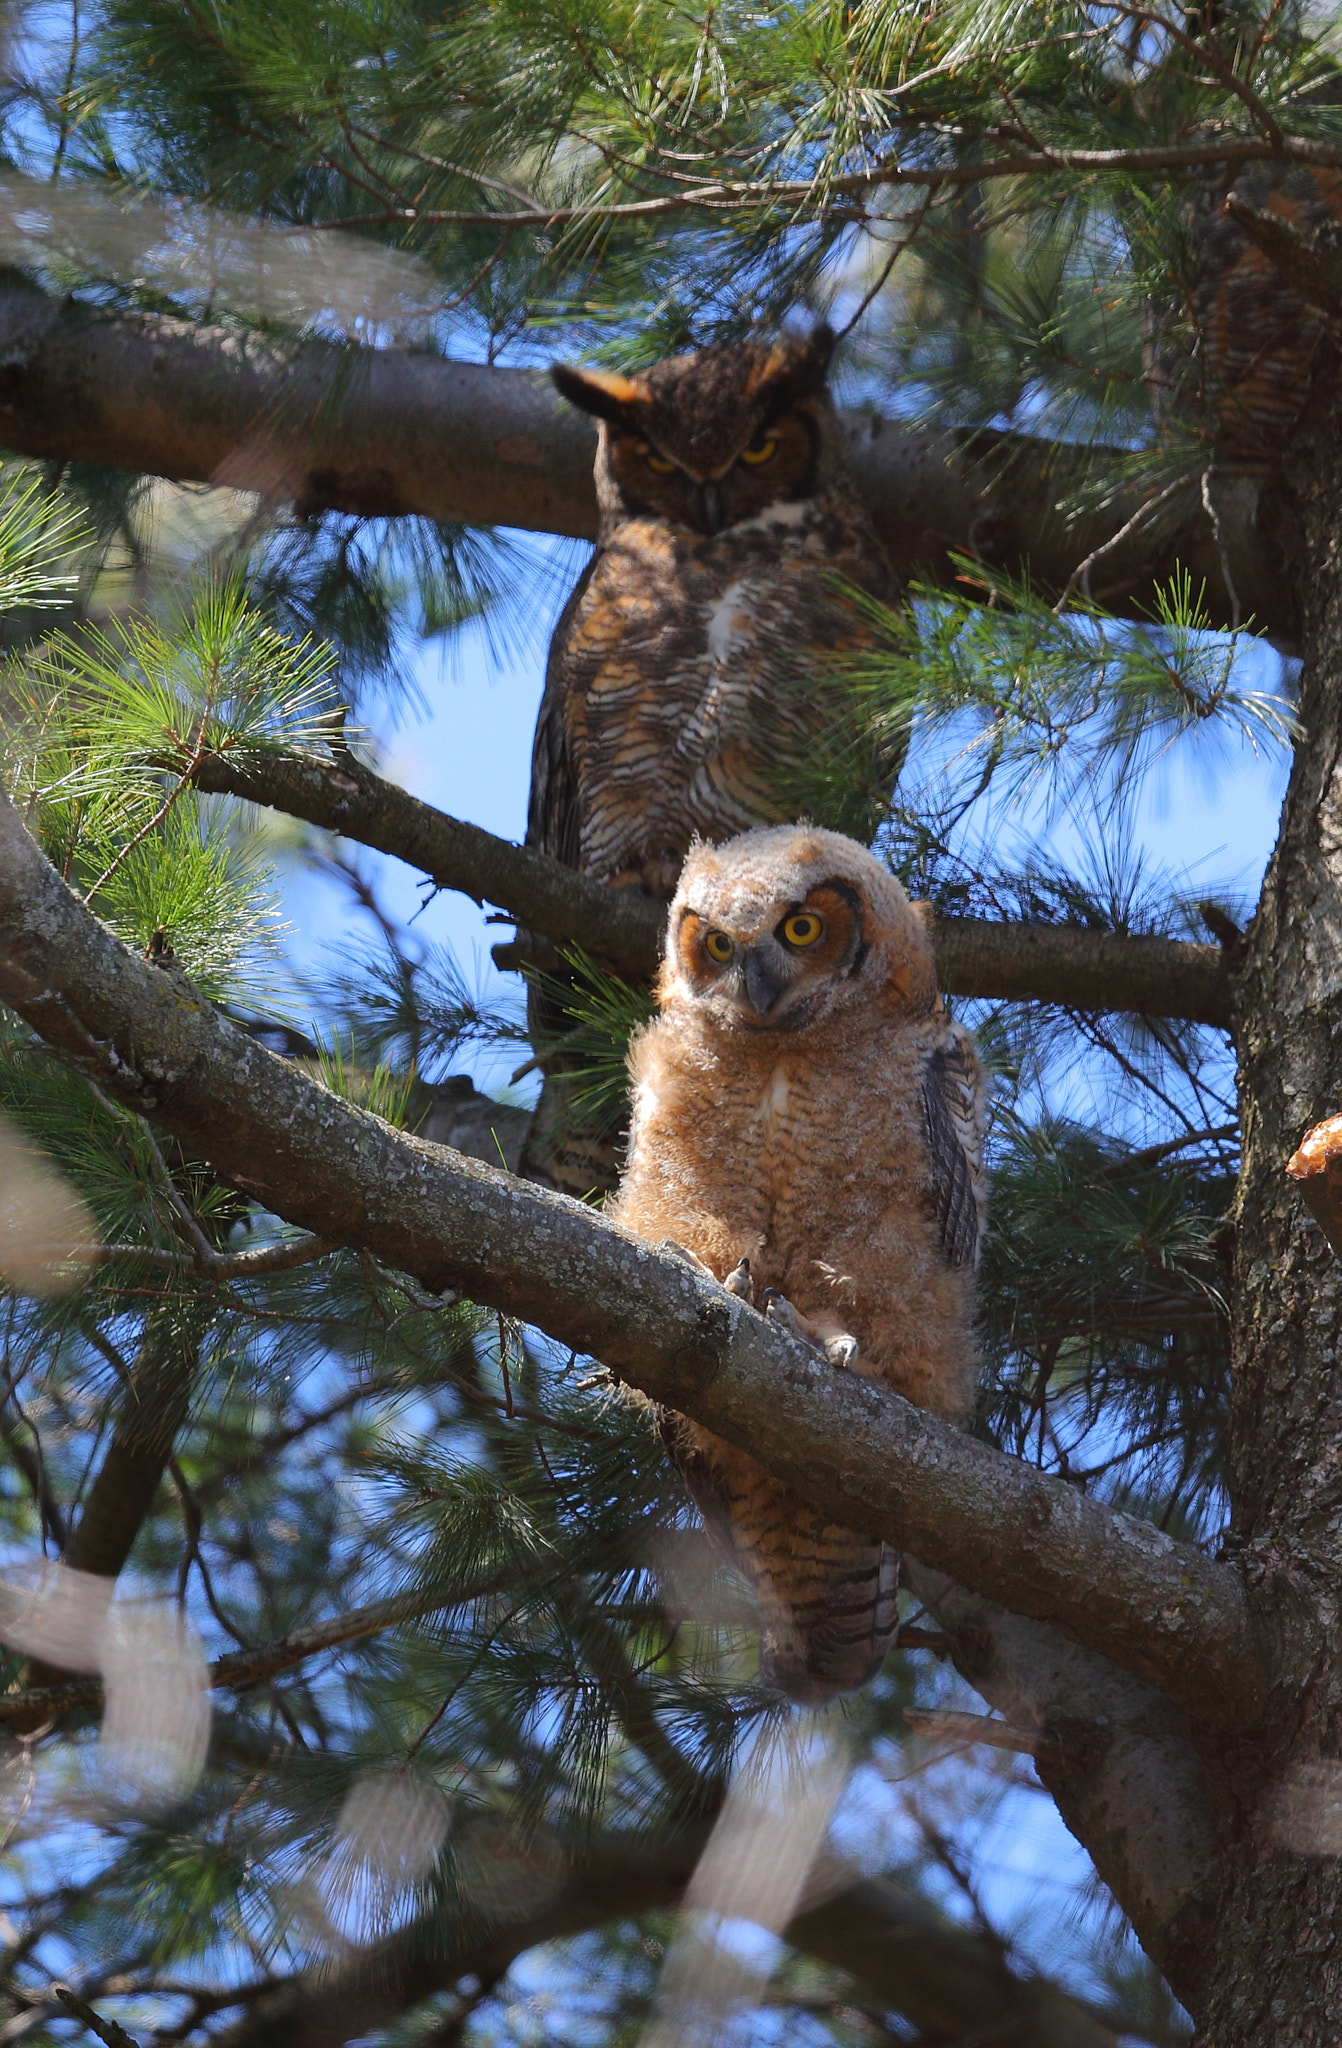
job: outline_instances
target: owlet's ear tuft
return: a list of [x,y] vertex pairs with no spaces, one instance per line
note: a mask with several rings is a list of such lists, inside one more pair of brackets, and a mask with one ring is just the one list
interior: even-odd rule
[[615,424],[634,425],[630,412],[647,407],[648,394],[632,380],[619,374],[583,369],[566,365],[555,365],[550,372],[552,382],[565,399],[586,412]]

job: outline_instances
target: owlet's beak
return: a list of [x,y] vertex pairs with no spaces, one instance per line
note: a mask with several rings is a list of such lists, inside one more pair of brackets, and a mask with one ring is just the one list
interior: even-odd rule
[[742,965],[742,981],[746,999],[751,1009],[761,1017],[767,1016],[788,988],[790,979],[776,942],[771,938],[759,942],[745,953]]

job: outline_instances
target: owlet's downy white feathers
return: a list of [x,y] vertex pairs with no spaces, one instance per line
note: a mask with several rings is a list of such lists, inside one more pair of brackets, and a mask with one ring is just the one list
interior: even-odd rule
[[[735,1292],[817,1344],[836,1367],[881,1378],[916,1404],[950,1420],[963,1420],[974,1390],[973,1282],[983,1224],[985,1079],[972,1039],[942,1008],[927,930],[898,881],[856,841],[805,825],[757,828],[718,846],[692,847],[671,906],[657,1017],[636,1039],[629,1055],[635,1096],[628,1164],[613,1206],[614,1219],[649,1241],[674,1243]],[[897,1556],[878,1539],[833,1523],[746,1455],[677,1413],[661,1412],[662,1435],[715,1541],[758,1587],[762,1682],[791,1699],[814,1705],[863,1685],[879,1666],[896,1633]]]

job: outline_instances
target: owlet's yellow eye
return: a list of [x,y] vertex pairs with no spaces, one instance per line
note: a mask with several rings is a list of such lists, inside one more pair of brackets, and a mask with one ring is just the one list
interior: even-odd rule
[[705,947],[711,959],[720,964],[724,964],[733,957],[735,949],[734,943],[725,933],[718,931],[709,931],[704,939]]
[[739,459],[746,464],[759,465],[768,462],[775,455],[778,445],[778,440],[776,436],[768,434],[760,434],[742,451]]
[[676,467],[674,462],[657,453],[646,446],[643,451],[644,457],[648,467],[659,475],[667,475],[673,473]]
[[824,930],[823,920],[814,913],[803,912],[792,915],[784,921],[780,933],[788,944],[796,948],[805,948],[814,944],[822,937]]

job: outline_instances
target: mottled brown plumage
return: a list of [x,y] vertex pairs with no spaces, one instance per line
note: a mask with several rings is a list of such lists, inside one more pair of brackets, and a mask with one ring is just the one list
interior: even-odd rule
[[[806,336],[712,348],[669,358],[632,378],[567,368],[554,373],[561,392],[600,420],[596,476],[601,518],[597,552],[555,629],[534,745],[528,842],[604,881],[670,897],[692,837],[726,838],[753,824],[785,815],[770,789],[770,770],[784,755],[802,755],[832,716],[838,682],[824,672],[824,657],[869,638],[840,581],[894,603],[899,589],[848,473],[845,440],[825,386],[833,336],[823,327]],[[561,1003],[532,995],[532,1040],[552,1055],[523,1163],[527,1172],[580,1197],[613,1184],[617,1157],[612,1134],[593,1127],[553,1046],[568,1025]]]
[[[1286,436],[1306,404],[1315,359],[1327,328],[1323,316],[1296,293],[1277,268],[1224,211],[1221,188],[1209,188],[1202,210],[1199,274],[1191,309],[1202,351],[1206,401],[1215,420],[1219,456],[1267,465],[1279,458]],[[1285,172],[1267,165],[1250,167],[1234,181],[1234,194],[1259,210],[1280,217],[1308,235],[1342,221],[1342,172],[1293,166]]]
[[709,349],[668,359],[633,378],[575,370],[555,372],[560,391],[601,421],[596,475],[601,521],[597,554],[555,632],[535,744],[528,840],[587,873],[669,897],[692,836],[721,838],[779,814],[768,790],[767,763],[825,725],[830,695],[816,658],[867,639],[862,623],[834,585],[841,578],[892,602],[897,594],[892,571],[849,478],[844,439],[824,385],[833,339],[823,327],[806,337]]
[[[649,1241],[671,1241],[820,1346],[836,1365],[880,1377],[918,1404],[952,1420],[964,1417],[973,1389],[972,1286],[982,1220],[983,1074],[970,1036],[948,1020],[937,992],[927,932],[897,881],[856,842],[804,825],[754,830],[719,847],[692,850],[672,906],[658,1017],[631,1049],[634,1104],[630,1157],[612,1213]],[[895,1558],[878,1539],[833,1524],[751,1459],[680,1415],[664,1416],[663,1435],[709,1527],[757,1582],[761,1612],[761,1677],[786,1696],[815,1703],[861,1685],[879,1665],[895,1634]]]
[[1146,367],[1154,408],[1162,420],[1178,420],[1205,442],[1210,460],[1223,469],[1261,474],[1279,463],[1289,435],[1307,404],[1316,361],[1327,333],[1326,317],[1300,294],[1227,209],[1227,197],[1283,222],[1310,241],[1323,233],[1330,249],[1342,219],[1342,172],[1267,163],[1248,166],[1232,179],[1213,173],[1189,188],[1188,243],[1178,277],[1171,276],[1168,302],[1149,310]]

